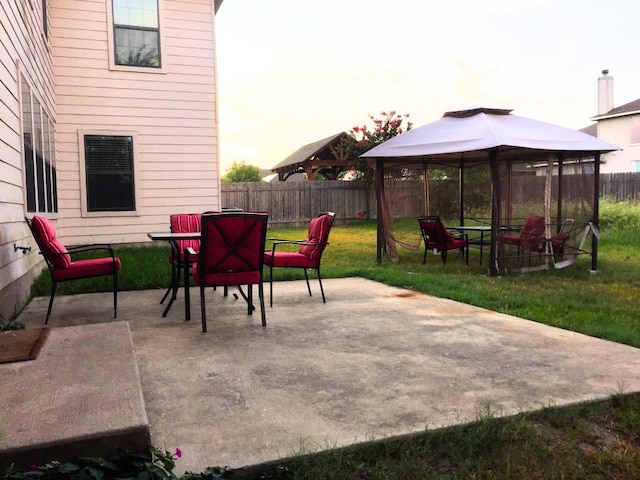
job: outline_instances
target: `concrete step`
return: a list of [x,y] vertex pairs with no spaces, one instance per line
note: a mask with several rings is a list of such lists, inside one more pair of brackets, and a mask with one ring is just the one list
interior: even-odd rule
[[128,322],[116,321],[110,323],[53,328],[36,360],[0,365],[0,469],[13,463],[22,466],[78,456],[103,456],[126,445],[143,447],[150,444],[150,436],[140,377]]

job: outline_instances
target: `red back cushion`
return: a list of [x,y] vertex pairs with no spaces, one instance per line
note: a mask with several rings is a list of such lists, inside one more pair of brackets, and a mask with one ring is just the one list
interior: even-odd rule
[[[175,214],[170,216],[170,228],[172,233],[187,233],[200,232],[201,226],[201,214]],[[193,240],[179,240],[177,241],[180,251],[183,253],[188,246],[198,253],[200,247],[200,240],[195,239]]]
[[322,215],[311,220],[309,224],[307,242],[300,247],[299,253],[304,255],[312,261],[318,260],[321,256],[327,242],[331,223],[331,217],[328,215]]
[[54,225],[47,219],[43,217],[34,216],[31,221],[31,227],[35,238],[45,258],[54,266],[60,268],[68,268],[71,262],[71,258],[67,251],[66,247],[57,239],[57,234]]
[[267,215],[237,215],[230,213],[211,216],[203,216],[203,241],[200,258],[204,258],[204,265],[198,264],[198,270],[204,268],[205,273],[234,273],[260,270],[266,234]]

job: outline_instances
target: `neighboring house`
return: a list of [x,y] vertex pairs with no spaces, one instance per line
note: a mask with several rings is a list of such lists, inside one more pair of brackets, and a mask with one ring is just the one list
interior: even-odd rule
[[[23,217],[38,214],[53,219],[62,242],[69,245],[92,243],[131,243],[148,241],[146,232],[167,230],[169,213],[214,210],[220,208],[220,177],[218,151],[217,82],[215,43],[215,13],[223,0],[1,0],[0,13],[0,313],[7,318],[24,305],[33,279],[44,265]],[[26,255],[13,246],[33,247]]]
[[608,71],[604,70],[602,75],[598,80],[598,114],[591,119],[596,121],[595,127],[591,126],[583,130],[589,133],[588,128],[595,129],[595,135],[600,139],[619,147],[619,151],[609,153],[602,155],[600,173],[640,172],[640,98],[619,107],[613,107],[613,77],[608,75]]

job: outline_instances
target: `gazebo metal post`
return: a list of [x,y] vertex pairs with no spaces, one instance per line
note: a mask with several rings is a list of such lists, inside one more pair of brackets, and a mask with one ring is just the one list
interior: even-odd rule
[[382,260],[382,251],[384,244],[385,233],[384,230],[382,197],[384,197],[382,193],[384,189],[384,160],[381,158],[376,158],[375,179],[376,207],[377,216],[376,220],[377,228],[377,264],[381,264]]
[[464,155],[463,153],[460,159],[459,170],[459,203],[460,207],[459,216],[459,225],[464,226],[464,182]]
[[501,190],[499,170],[497,162],[498,158],[498,148],[492,148],[489,152],[489,162],[492,187],[492,200],[491,223],[491,238],[489,262],[489,276],[498,276],[497,254],[498,232],[498,226],[500,219],[500,194]]
[[562,213],[563,201],[563,189],[564,185],[563,176],[564,158],[564,154],[562,151],[558,156],[558,183],[557,202],[556,225],[556,229],[555,234],[558,234],[561,227],[560,226],[563,221]]
[[[600,183],[600,152],[595,152],[594,167],[594,175],[593,218],[593,222],[596,228],[599,229],[599,205]],[[591,273],[597,273],[598,240],[595,234],[592,234],[592,254]]]

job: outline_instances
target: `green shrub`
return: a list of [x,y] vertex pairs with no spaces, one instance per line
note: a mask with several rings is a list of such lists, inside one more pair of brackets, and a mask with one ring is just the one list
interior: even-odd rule
[[610,199],[604,199],[600,201],[599,224],[601,229],[605,229],[634,230],[640,228],[640,202],[634,201],[623,201],[617,202]]

